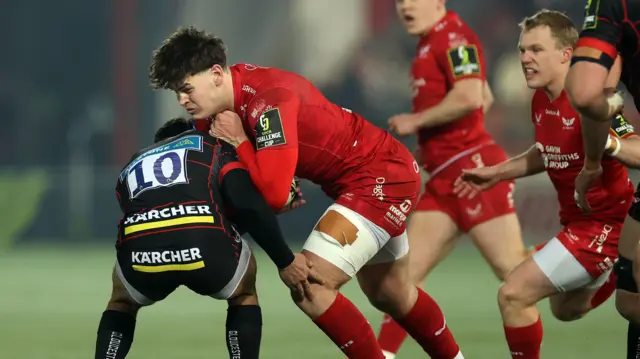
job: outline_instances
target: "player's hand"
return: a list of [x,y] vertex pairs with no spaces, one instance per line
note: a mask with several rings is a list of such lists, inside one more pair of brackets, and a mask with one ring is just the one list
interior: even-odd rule
[[223,111],[215,116],[210,127],[209,134],[231,144],[235,147],[238,147],[243,141],[248,140],[248,138],[244,131],[243,125],[239,115],[231,111]]
[[607,101],[609,105],[609,117],[622,113],[624,109],[624,99],[623,92],[619,91],[615,88],[604,88],[604,92],[607,97]]
[[388,120],[389,130],[402,137],[411,135],[417,132],[419,128],[419,121],[418,117],[414,114],[400,114],[392,117]]
[[595,163],[585,159],[585,164],[575,180],[575,184],[574,199],[577,205],[582,211],[583,213],[587,214],[591,213],[591,208],[587,200],[587,192],[599,178],[602,174],[603,170],[601,165],[599,162]]
[[294,178],[295,186],[295,192],[294,197],[290,203],[284,206],[281,210],[276,213],[281,214],[294,210],[303,205],[306,204],[306,200],[303,197],[303,193],[300,187],[300,181],[298,178]]
[[324,280],[317,274],[313,268],[313,263],[302,254],[296,253],[294,256],[294,261],[287,267],[281,270],[280,271],[280,277],[284,284],[289,287],[293,294],[295,299],[300,301],[305,298],[309,300],[313,300],[313,294],[311,290],[310,283],[324,284]]
[[483,167],[468,169],[463,169],[462,173],[454,183],[454,193],[460,198],[466,197],[470,199],[476,196],[481,191],[488,190],[497,184],[501,179],[499,170],[495,167]]

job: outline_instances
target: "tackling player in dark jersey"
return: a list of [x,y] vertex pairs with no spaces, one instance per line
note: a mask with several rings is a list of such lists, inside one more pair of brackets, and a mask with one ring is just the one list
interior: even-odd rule
[[[587,199],[587,192],[599,179],[602,172],[601,161],[605,149],[624,163],[634,166],[640,165],[640,138],[633,136],[625,140],[608,138],[611,115],[620,111],[623,105],[623,97],[612,89],[605,89],[605,80],[610,72],[621,71],[620,79],[634,98],[636,108],[640,108],[640,72],[638,63],[640,52],[640,0],[587,0],[583,29],[572,60],[572,67],[567,78],[566,89],[574,107],[582,113],[584,120],[582,124],[585,152],[585,160],[583,168],[575,183],[577,204],[586,212],[591,212]],[[615,267],[617,278],[616,307],[622,316],[629,320],[627,351],[627,358],[640,358],[640,296],[637,291],[640,280],[640,267],[633,265],[634,257],[637,264],[640,259],[640,249],[637,245],[640,235],[640,206],[636,191],[636,199],[630,209],[619,243],[619,257]],[[622,59],[622,69],[619,68],[617,58]]]
[[305,257],[299,254],[293,254],[284,241],[275,216],[252,182],[247,171],[239,161],[232,146],[193,128],[192,122],[184,119],[174,119],[165,124],[156,134],[154,145],[135,154],[119,175],[116,192],[123,214],[119,224],[116,261],[113,274],[113,292],[98,328],[95,359],[124,359],[132,344],[137,311],[142,307],[164,299],[181,284],[199,294],[227,300],[229,306],[226,324],[226,338],[230,357],[259,358],[262,320],[255,289],[256,265],[250,247],[240,236],[228,218],[231,212],[236,223],[250,234],[279,268],[282,281],[295,292],[310,296],[308,279],[318,280]]

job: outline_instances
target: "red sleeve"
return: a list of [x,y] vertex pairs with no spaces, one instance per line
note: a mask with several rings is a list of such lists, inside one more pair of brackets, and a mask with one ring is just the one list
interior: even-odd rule
[[283,208],[288,199],[297,164],[298,154],[297,120],[300,103],[298,96],[290,90],[283,88],[276,88],[257,95],[248,106],[247,114],[257,114],[248,118],[249,125],[252,129],[255,140],[255,149],[247,140],[236,148],[240,161],[248,168],[251,179],[258,188],[272,209],[279,210]]
[[[448,44],[445,46],[435,54],[439,64],[445,73],[449,84],[452,86],[456,82],[463,79],[473,78],[484,79],[484,75],[483,56],[479,41],[470,36],[465,37],[464,35],[454,32],[450,32],[447,36],[449,37]],[[455,38],[451,39],[452,35]]]

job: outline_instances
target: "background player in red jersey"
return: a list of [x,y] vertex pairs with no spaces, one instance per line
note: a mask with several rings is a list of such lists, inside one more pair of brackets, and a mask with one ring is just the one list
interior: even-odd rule
[[325,286],[311,283],[313,299],[295,298],[296,303],[333,341],[349,358],[384,359],[372,329],[366,319],[352,303],[339,293],[339,288],[356,275],[363,291],[375,307],[397,319],[433,359],[463,358],[438,306],[433,299],[409,281],[408,242],[405,230],[406,217],[415,204],[419,193],[419,169],[410,152],[387,132],[376,127],[359,116],[328,101],[309,81],[298,75],[278,69],[242,64],[227,67],[225,47],[220,39],[192,28],[178,30],[155,52],[150,77],[155,87],[172,89],[177,93],[178,101],[195,118],[205,119],[215,115],[211,133],[235,146],[240,160],[248,169],[252,179],[273,209],[279,210],[287,203],[294,175],[321,185],[324,192],[336,200],[323,215],[306,241],[302,253],[313,263],[313,267],[325,280]]
[[[507,156],[484,128],[484,114],[492,104],[491,91],[486,81],[485,63],[481,43],[475,34],[457,14],[445,9],[445,0],[397,0],[396,7],[398,15],[409,34],[420,37],[416,55],[411,70],[413,93],[413,113],[396,115],[389,120],[390,129],[401,136],[417,133],[419,144],[418,156],[430,177],[409,223],[408,230],[411,246],[411,279],[420,286],[433,268],[450,253],[461,233],[468,233],[471,238],[500,280],[525,258],[527,253],[521,237],[521,229],[513,206],[514,181],[506,181],[472,199],[455,197],[453,184],[463,168],[489,166],[505,161]],[[378,339],[388,358],[393,358],[406,336],[405,330],[385,316]]]
[[[527,259],[509,274],[500,289],[498,298],[508,344],[513,358],[524,359],[539,359],[543,331],[536,303],[550,296],[551,310],[558,319],[565,321],[577,320],[607,299],[613,293],[613,282],[608,279],[617,256],[617,246],[626,213],[632,201],[633,187],[629,180],[626,167],[608,155],[603,161],[603,176],[588,195],[595,200],[592,214],[584,214],[574,203],[574,181],[580,171],[584,155],[579,116],[563,90],[574,47],[578,39],[578,32],[569,18],[560,12],[544,10],[523,20],[519,46],[523,70],[529,87],[537,90],[533,96],[531,119],[535,127],[535,145],[524,153],[496,166],[466,170],[459,182],[460,195],[466,195],[470,184],[481,190],[489,188],[500,181],[529,176],[546,170],[557,192],[563,230],[530,258]],[[620,114],[609,121],[610,133],[615,139],[634,136],[633,128],[626,126]],[[617,77],[608,80],[614,85],[617,81]]]
[[[580,207],[586,212],[590,211],[590,202],[585,194],[603,173],[601,163],[605,141],[607,141],[607,120],[610,115],[619,111],[624,103],[620,94],[606,91],[605,79],[615,71],[614,60],[619,56],[622,60],[622,70],[620,79],[634,98],[636,108],[640,109],[640,74],[637,54],[640,50],[640,2],[631,0],[588,0],[586,6],[585,19],[567,81],[567,91],[573,104],[581,113],[585,119],[582,129],[584,139],[585,157],[583,169],[576,180],[576,199]],[[619,247],[619,258],[615,268],[617,279],[616,306],[621,315],[629,321],[627,340],[627,358],[636,358],[640,356],[640,296],[637,289],[640,284],[640,268],[637,264],[640,259],[640,248],[637,244],[640,239],[640,209],[638,201],[634,201],[625,224]],[[637,143],[632,143],[630,139],[624,144],[618,157],[626,156],[624,152],[630,152],[632,157],[637,154]]]

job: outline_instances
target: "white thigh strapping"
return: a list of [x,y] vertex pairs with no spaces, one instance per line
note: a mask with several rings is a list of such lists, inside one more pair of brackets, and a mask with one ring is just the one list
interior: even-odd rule
[[534,260],[542,271],[560,292],[567,292],[575,289],[584,288],[593,289],[598,288],[605,283],[610,273],[605,273],[598,278],[594,279],[578,261],[574,256],[557,238],[553,238],[539,251],[532,256]]
[[305,243],[303,249],[313,253],[335,265],[347,274],[352,277],[384,247],[389,242],[390,236],[387,232],[358,213],[344,206],[335,203],[328,207],[326,213],[332,210],[338,212],[352,223],[358,230],[356,240],[349,244],[343,246],[339,241],[327,234],[314,230],[312,232]]

